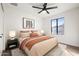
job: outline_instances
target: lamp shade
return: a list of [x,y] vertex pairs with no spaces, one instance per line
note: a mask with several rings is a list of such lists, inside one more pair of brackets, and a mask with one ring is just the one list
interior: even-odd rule
[[41,33],[44,34],[44,32],[45,31],[41,30]]
[[14,31],[9,31],[9,36],[11,37],[15,37],[16,36],[16,32]]

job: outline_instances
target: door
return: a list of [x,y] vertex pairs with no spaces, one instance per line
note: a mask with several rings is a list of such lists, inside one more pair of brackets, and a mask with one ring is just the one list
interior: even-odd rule
[[3,48],[3,13],[1,7],[1,3],[0,6],[0,52],[2,52]]

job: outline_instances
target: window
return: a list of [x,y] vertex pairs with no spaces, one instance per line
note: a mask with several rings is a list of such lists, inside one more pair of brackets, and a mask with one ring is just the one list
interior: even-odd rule
[[64,35],[64,17],[60,17],[62,18],[52,19],[51,22],[51,33],[57,35]]

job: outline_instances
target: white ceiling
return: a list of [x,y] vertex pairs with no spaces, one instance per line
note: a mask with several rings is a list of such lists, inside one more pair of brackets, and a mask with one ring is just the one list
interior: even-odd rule
[[22,12],[26,12],[25,13],[37,16],[41,17],[45,17],[58,14],[66,11],[74,8],[79,7],[79,4],[77,3],[48,3],[47,7],[59,6],[57,7],[59,8],[55,9],[47,10],[51,13],[49,14],[48,15],[45,11],[39,14],[37,13],[41,10],[40,9],[32,8],[32,6],[35,6],[42,7],[43,3],[18,3],[18,6],[17,7],[9,4],[7,5],[12,8],[12,7],[16,8],[20,10],[22,10]]

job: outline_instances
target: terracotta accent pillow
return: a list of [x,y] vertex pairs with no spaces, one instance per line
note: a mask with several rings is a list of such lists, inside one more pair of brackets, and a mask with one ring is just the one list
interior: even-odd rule
[[40,36],[42,36],[42,33],[41,32],[36,30],[37,31],[31,31],[32,33],[36,33]]
[[30,35],[30,37],[36,37],[40,35],[36,32],[32,32]]

